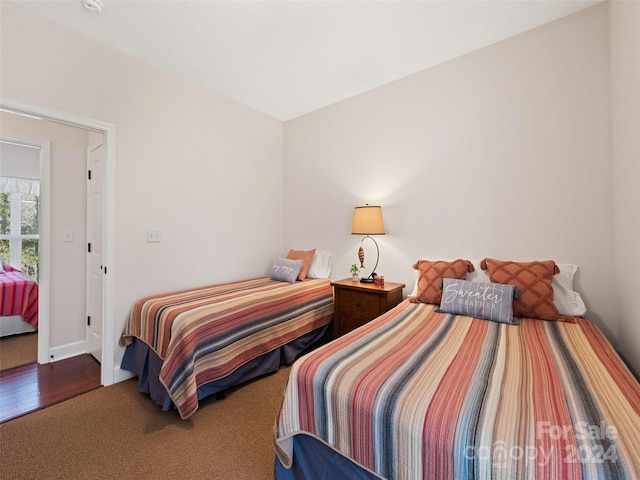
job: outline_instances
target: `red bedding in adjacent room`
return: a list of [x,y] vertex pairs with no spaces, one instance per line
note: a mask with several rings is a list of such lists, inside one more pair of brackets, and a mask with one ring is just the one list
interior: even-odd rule
[[273,435],[279,460],[286,468],[296,461],[293,438],[302,435],[314,438],[360,466],[363,470],[385,479],[511,479],[515,478],[600,479],[640,479],[640,386],[600,331],[590,321],[580,318],[576,324],[523,318],[518,326],[436,312],[436,306],[405,301],[391,311],[347,335],[317,349],[294,363]]
[[38,323],[38,284],[22,272],[8,265],[4,264],[1,266],[5,273],[0,273],[0,316],[7,316],[18,315],[22,316],[25,321],[37,329]]

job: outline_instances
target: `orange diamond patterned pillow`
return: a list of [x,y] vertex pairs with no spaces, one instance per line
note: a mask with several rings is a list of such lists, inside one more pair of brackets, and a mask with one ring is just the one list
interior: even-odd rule
[[553,260],[543,261],[520,262],[495,260],[486,257],[481,263],[481,268],[489,271],[489,276],[492,282],[504,284],[514,284],[520,292],[520,299],[513,299],[513,316],[533,318],[545,320],[557,320],[560,316],[553,300],[552,276],[559,273],[559,269]]
[[451,278],[465,280],[467,272],[471,272],[476,271],[472,264],[469,260],[459,259],[452,261],[439,261],[419,260],[413,266],[419,273],[417,292],[416,296],[411,298],[410,302],[417,303],[440,304],[442,292],[441,285],[443,278]]

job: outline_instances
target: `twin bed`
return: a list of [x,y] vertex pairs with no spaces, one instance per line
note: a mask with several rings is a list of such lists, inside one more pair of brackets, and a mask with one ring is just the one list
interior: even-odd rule
[[183,420],[194,414],[201,399],[278,369],[284,364],[289,364],[302,352],[329,333],[333,317],[333,293],[329,277],[330,259],[321,252],[291,250],[286,258],[278,259],[270,276],[220,284],[151,296],[139,300],[133,307],[120,341],[126,348],[121,368],[134,372],[139,378],[138,388],[166,410],[176,408]]
[[[416,295],[364,326],[309,353],[293,364],[273,433],[276,452],[275,476],[277,480],[329,478],[370,479],[511,479],[515,478],[610,479],[640,479],[640,386],[600,331],[589,321],[566,312],[553,311],[551,280],[556,264],[543,265],[545,285],[534,281],[539,272],[519,263],[505,274],[518,287],[520,300],[500,295],[504,263],[489,269],[491,283],[475,284],[466,281],[467,264],[463,261],[460,271],[421,275]],[[510,313],[519,312],[522,297],[536,303],[532,312],[548,319],[503,315],[496,306],[508,301]],[[451,307],[440,288],[447,276],[454,276],[457,287],[447,290],[461,302]],[[437,303],[428,301],[430,286],[441,293]]]
[[38,283],[20,271],[7,264],[0,263],[0,337],[38,331]]

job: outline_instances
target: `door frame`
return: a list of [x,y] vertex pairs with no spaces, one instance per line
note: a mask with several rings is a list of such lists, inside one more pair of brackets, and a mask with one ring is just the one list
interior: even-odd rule
[[[103,356],[101,366],[101,384],[107,386],[114,383],[115,357],[115,315],[114,306],[115,280],[115,183],[116,179],[115,172],[116,162],[115,125],[62,111],[40,107],[15,101],[7,98],[0,98],[0,109],[14,113],[94,131],[104,134],[105,153],[104,190],[102,232],[103,240],[103,264],[105,268],[105,275],[103,285],[103,313],[102,340]],[[45,341],[38,346],[38,359],[40,363],[48,363],[49,339],[49,324],[50,248],[50,223],[41,226],[46,233],[46,244],[42,246],[45,254],[44,261],[40,268],[45,275],[39,297],[39,310],[46,316],[44,332]],[[50,212],[46,212],[46,222],[50,220]]]

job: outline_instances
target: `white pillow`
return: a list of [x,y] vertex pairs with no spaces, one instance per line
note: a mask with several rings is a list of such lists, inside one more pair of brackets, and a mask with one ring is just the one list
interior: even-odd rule
[[573,284],[574,276],[577,271],[577,266],[572,264],[557,264],[560,270],[560,272],[552,277],[552,285],[554,292],[554,302],[559,311],[560,315],[583,316],[586,312],[586,307],[579,293],[573,290]]
[[[577,316],[583,316],[586,312],[586,307],[579,293],[573,290],[573,282],[574,276],[577,271],[577,266],[573,264],[557,264],[560,270],[560,272],[552,277],[552,285],[554,293],[554,302],[560,315]],[[491,282],[488,271],[480,269],[480,264],[481,260],[471,260],[476,271],[467,273],[466,281],[487,283]],[[417,296],[418,274],[416,270],[416,278],[413,291],[409,296]]]
[[307,278],[329,278],[331,269],[332,262],[332,258],[331,253],[325,250],[317,250],[313,257],[309,270],[307,274]]

